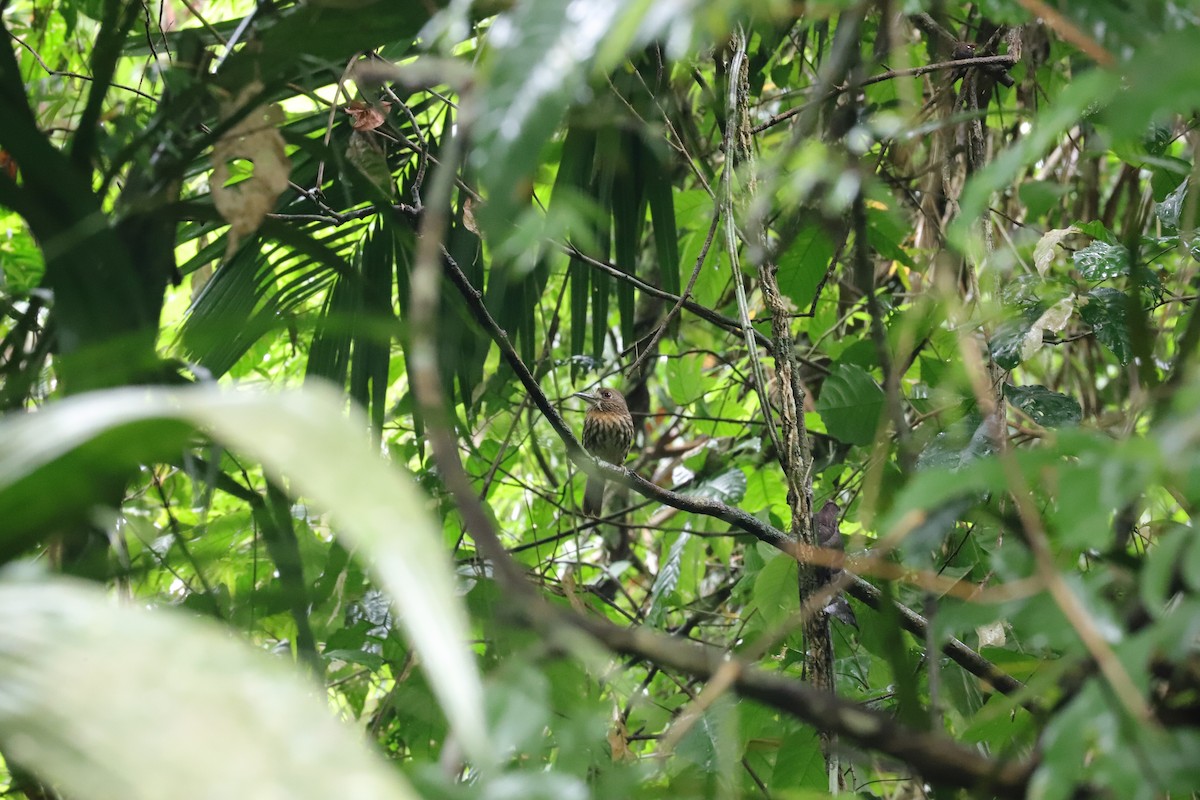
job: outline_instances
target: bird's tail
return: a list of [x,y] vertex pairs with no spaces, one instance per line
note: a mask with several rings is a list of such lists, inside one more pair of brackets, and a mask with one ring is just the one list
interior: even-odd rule
[[599,517],[601,513],[603,503],[605,484],[606,482],[602,479],[592,477],[588,477],[586,484],[582,507],[584,514],[594,517]]

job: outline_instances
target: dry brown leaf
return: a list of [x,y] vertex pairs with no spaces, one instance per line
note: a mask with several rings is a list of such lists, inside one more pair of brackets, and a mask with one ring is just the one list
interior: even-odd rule
[[10,179],[15,181],[18,174],[18,166],[15,160],[4,150],[0,150],[0,174],[5,175]]
[[352,117],[352,128],[357,131],[368,131],[373,130],[383,125],[386,120],[385,113],[391,109],[391,102],[381,102],[379,108],[371,106],[360,100],[355,100],[343,107],[343,110]]
[[471,232],[477,235],[481,235],[478,225],[475,218],[475,211],[476,201],[472,198],[468,196],[463,205],[463,226]]
[[[271,104],[252,108],[215,143],[213,154],[213,172],[210,184],[214,205],[223,218],[230,224],[226,257],[230,257],[242,239],[256,230],[288,185],[290,163],[285,152],[285,143],[278,129],[285,117],[279,105]],[[235,98],[222,104],[222,118],[227,119],[239,113],[264,87],[256,81],[245,86]],[[239,160],[249,161],[253,166],[252,175],[238,183],[230,184],[231,174],[230,165]]]
[[610,728],[607,737],[610,748],[611,760],[615,763],[622,763],[634,761],[638,758],[629,748],[629,732],[618,711],[614,708],[613,724]]

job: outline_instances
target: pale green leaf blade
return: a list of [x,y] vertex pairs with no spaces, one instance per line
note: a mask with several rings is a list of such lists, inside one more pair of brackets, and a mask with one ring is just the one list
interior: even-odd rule
[[[485,733],[481,681],[466,644],[469,638],[465,614],[457,595],[453,570],[442,548],[440,530],[425,510],[426,500],[409,480],[369,451],[366,421],[355,407],[345,419],[346,400],[341,391],[313,382],[300,391],[273,393],[222,390],[212,386],[179,389],[122,389],[76,396],[47,406],[34,415],[23,415],[0,424],[0,501],[25,477],[118,426],[143,425],[164,419],[184,419],[208,430],[219,442],[259,460],[273,479],[289,479],[293,490],[329,512],[340,534],[362,549],[366,561],[399,605],[401,623],[422,656],[422,665],[466,752],[483,763],[492,757]],[[128,436],[137,439],[136,427]]]
[[466,646],[469,636],[465,613],[457,596],[453,569],[443,548],[440,529],[426,510],[427,502],[412,482],[367,450],[367,422],[355,406],[349,423],[343,418],[344,395],[328,385],[313,384],[300,391],[268,395],[245,392],[185,396],[184,413],[230,447],[258,459],[272,476],[289,478],[294,490],[330,512],[337,530],[370,555],[370,563],[400,607],[400,621],[422,656],[423,666],[443,708],[469,754],[486,762],[490,757],[482,715],[483,701],[481,681]]
[[336,797],[366,797],[401,800],[418,797],[399,773],[373,754],[366,742],[330,716],[319,687],[306,683],[288,663],[245,646],[214,625],[167,610],[150,610],[116,601],[100,589],[67,579],[23,580],[10,574],[0,583],[0,701],[0,749],[65,792],[66,797],[121,800],[203,800],[219,797],[302,800]]

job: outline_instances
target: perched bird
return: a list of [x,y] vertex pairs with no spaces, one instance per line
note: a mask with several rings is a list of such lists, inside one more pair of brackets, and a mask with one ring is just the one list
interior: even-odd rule
[[[814,517],[814,525],[818,546],[830,550],[844,551],[844,541],[839,528],[838,517],[841,509],[834,501],[828,501]],[[826,612],[846,624],[857,628],[856,616],[846,600],[839,594],[831,599],[825,608]],[[836,578],[842,570],[840,568],[818,567],[817,572],[818,588],[822,587]]]
[[[588,405],[584,423],[582,440],[585,449],[592,455],[602,460],[618,466],[623,464],[629,452],[635,432],[634,424],[623,395],[618,389],[600,388],[593,393],[580,392],[574,395],[587,401]],[[583,504],[583,513],[595,517],[599,516],[602,510],[605,482],[604,478],[589,476],[586,483]]]

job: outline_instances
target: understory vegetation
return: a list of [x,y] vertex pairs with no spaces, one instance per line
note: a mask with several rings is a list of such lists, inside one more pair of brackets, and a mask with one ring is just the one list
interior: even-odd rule
[[[1195,2],[591,0],[279,0],[0,0],[0,686],[0,787],[25,798],[770,798],[867,797],[1181,798],[1200,793],[1200,414],[1197,209],[1200,7]],[[581,447],[585,390],[621,390],[637,431],[625,464],[598,462]],[[601,516],[582,513],[587,477],[608,481]]]

